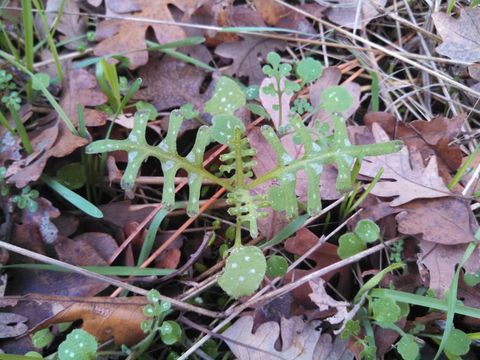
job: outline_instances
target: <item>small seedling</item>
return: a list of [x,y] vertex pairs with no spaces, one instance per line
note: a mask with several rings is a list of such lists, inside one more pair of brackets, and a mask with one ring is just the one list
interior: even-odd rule
[[98,347],[98,343],[95,337],[87,332],[81,329],[74,329],[71,333],[67,335],[66,339],[60,344],[58,350],[58,354],[59,360],[91,360],[95,359],[95,355],[97,351]]
[[[261,133],[276,155],[276,164],[272,170],[254,179],[252,170],[255,165],[256,150],[251,148],[243,122],[235,115],[236,111],[246,105],[246,94],[236,81],[222,76],[217,82],[212,98],[206,102],[204,110],[212,115],[212,126],[203,125],[199,128],[195,141],[189,153],[182,157],[177,151],[177,137],[183,121],[199,115],[189,104],[171,112],[167,134],[157,146],[148,145],[145,134],[150,113],[144,109],[135,114],[134,127],[126,140],[97,140],[87,147],[87,153],[102,153],[121,150],[128,152],[128,163],[121,181],[121,187],[130,192],[134,186],[136,177],[143,162],[152,155],[160,161],[164,179],[162,199],[164,209],[171,209],[175,203],[175,175],[181,168],[187,173],[189,190],[187,209],[187,214],[193,216],[198,213],[203,180],[209,180],[227,190],[228,213],[236,218],[234,246],[229,252],[224,273],[219,279],[219,285],[231,296],[235,298],[252,294],[261,284],[267,268],[265,257],[259,248],[242,246],[242,225],[246,225],[252,238],[258,237],[257,220],[266,215],[265,207],[283,212],[290,219],[299,215],[299,206],[296,194],[296,176],[299,171],[304,171],[308,179],[307,212],[311,215],[318,214],[322,208],[319,187],[324,164],[336,164],[338,169],[337,190],[342,191],[350,189],[352,184],[351,167],[355,159],[398,151],[403,143],[396,141],[366,145],[352,145],[349,140],[345,122],[340,113],[352,104],[351,97],[343,86],[324,91],[322,109],[331,112],[334,134],[314,136],[297,113],[287,119],[287,114],[283,114],[284,124],[303,145],[305,153],[295,160],[288,152],[281,141],[281,135],[273,127],[266,125],[261,128]],[[270,79],[270,84],[260,90],[278,97],[280,109],[283,94],[292,94],[300,89],[300,85],[288,78],[293,70],[291,65],[282,63],[279,54],[269,53],[263,70]],[[205,149],[212,141],[227,145],[228,150],[219,157],[223,163],[217,175],[203,167]],[[297,68],[297,73],[307,82],[313,81],[320,71],[304,72],[304,66],[312,61],[308,61]],[[251,191],[269,180],[277,184],[269,187],[268,191],[262,194],[253,195]]]
[[344,259],[354,255],[366,249],[367,243],[375,242],[379,239],[380,235],[380,230],[378,226],[372,220],[363,219],[358,222],[353,233],[352,232],[348,232],[342,235],[339,239],[339,246],[337,252],[340,258]]

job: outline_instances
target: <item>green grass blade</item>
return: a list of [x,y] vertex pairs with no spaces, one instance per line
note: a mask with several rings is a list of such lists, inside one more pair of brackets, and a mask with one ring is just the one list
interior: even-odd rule
[[151,222],[148,230],[147,235],[143,243],[137,262],[137,266],[140,266],[149,256],[152,250],[157,232],[161,224],[169,212],[180,207],[179,203],[175,205],[171,210],[163,209],[163,208],[159,210]]
[[379,110],[379,79],[377,73],[373,72],[369,72],[372,79],[371,86],[371,93],[372,101],[371,99],[372,107],[372,111],[374,112],[378,112]]
[[9,105],[9,109],[15,124],[17,134],[18,134],[24,147],[25,151],[30,155],[33,151],[27,132],[23,123],[21,120],[17,110],[13,107]]
[[360,289],[355,297],[354,302],[355,303],[359,302],[363,296],[363,295],[367,293],[379,284],[379,283],[387,273],[397,269],[402,268],[406,265],[405,264],[400,262],[401,263],[394,263],[390,265],[378,273],[366,282]]
[[[21,0],[22,12],[22,18],[24,34],[24,46],[25,60],[26,68],[31,72],[33,72],[34,54],[34,40],[33,25],[33,21],[32,0]],[[30,101],[32,97],[32,79],[29,79],[27,86],[27,97]]]
[[448,189],[451,190],[454,186],[458,184],[458,183],[464,175],[468,168],[475,158],[480,148],[480,144],[478,145],[477,145],[473,152],[469,155],[464,163],[458,170],[453,178],[448,185]]
[[268,248],[276,245],[282,243],[286,239],[291,236],[297,231],[302,228],[304,224],[309,217],[309,214],[303,214],[292,221],[286,226],[282,229],[273,237],[268,241],[258,246],[262,249]]
[[62,197],[73,205],[87,214],[93,217],[98,218],[103,218],[103,213],[96,206],[87,200],[50,177],[46,175],[42,175],[41,179],[53,190]]
[[58,76],[60,81],[64,80],[63,79],[63,71],[60,62],[58,53],[57,48],[53,39],[52,33],[50,31],[47,19],[45,13],[41,4],[38,0],[32,0],[35,6],[39,15],[41,21],[44,27],[45,31],[46,40],[49,46],[55,65]]
[[[115,276],[163,276],[168,275],[175,271],[174,269],[143,268],[140,268],[132,266],[79,266],[79,267],[102,275]],[[62,272],[69,272],[71,271],[60,266],[45,264],[13,264],[11,265],[2,266],[2,268],[16,268],[38,270],[42,270]]]
[[[446,301],[430,297],[418,295],[390,289],[377,289],[379,288],[370,290],[369,296],[379,298],[388,297],[393,299],[398,302],[430,308],[440,311],[448,311],[448,305]],[[480,309],[475,308],[462,305],[458,300],[455,304],[454,311],[456,314],[468,316],[474,318],[480,319]]]
[[185,54],[175,50],[171,49],[162,49],[160,51],[172,57],[184,62],[189,63],[200,68],[202,68],[209,71],[216,71],[216,69],[203,62]]

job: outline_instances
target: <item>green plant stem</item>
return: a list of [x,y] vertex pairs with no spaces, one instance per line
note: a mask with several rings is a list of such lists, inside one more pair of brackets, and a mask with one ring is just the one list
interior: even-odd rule
[[8,130],[12,135],[16,135],[15,129],[13,129],[10,125],[2,112],[0,110],[0,124]]
[[59,79],[61,82],[63,79],[63,71],[60,62],[58,52],[48,25],[48,22],[44,11],[39,0],[32,0],[36,8],[41,20],[44,27],[45,31],[46,40],[48,44],[53,57]]
[[[25,46],[24,50],[25,54],[25,60],[26,68],[32,73],[34,69],[33,65],[34,63],[34,54],[33,50],[34,46],[33,21],[32,1],[30,0],[21,0],[22,12],[22,17],[24,33],[24,42]],[[27,98],[31,101],[33,92],[32,85],[32,79],[29,79],[27,86]]]
[[16,130],[21,140],[25,150],[30,155],[33,151],[29,138],[23,123],[21,120],[19,115],[16,109],[9,105],[9,109],[15,124],[16,128]]
[[278,126],[281,127],[283,122],[283,110],[282,108],[283,102],[282,100],[283,92],[281,88],[281,78],[277,77],[275,77],[275,78],[277,85],[277,90],[276,92],[278,97],[279,113],[279,122]]
[[7,32],[3,21],[0,21],[0,28],[4,37],[6,47],[10,53],[11,54],[14,56],[17,61],[20,61],[20,57],[18,53],[10,39]]

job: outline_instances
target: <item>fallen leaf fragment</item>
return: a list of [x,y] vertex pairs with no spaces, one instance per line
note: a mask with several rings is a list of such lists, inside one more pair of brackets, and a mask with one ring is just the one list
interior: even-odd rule
[[[320,337],[320,331],[314,330],[317,324],[313,323],[305,324],[300,317],[295,317],[287,320],[282,317],[281,326],[275,322],[266,322],[259,326],[254,333],[252,333],[253,323],[253,316],[244,316],[239,319],[221,335],[226,336],[225,340],[230,349],[239,360],[262,360],[268,358],[274,359],[278,358],[285,359],[308,360],[314,359],[314,353],[315,347]],[[281,352],[275,348],[275,343],[280,335],[285,341],[285,335],[289,336],[289,342],[283,341]]]
[[325,319],[332,324],[338,324],[343,322],[348,314],[348,309],[347,309],[350,304],[348,302],[338,301],[334,299],[326,292],[325,285],[325,281],[320,278],[314,281],[309,281],[309,284],[312,289],[312,292],[309,296],[312,301],[317,305],[320,311],[325,311],[331,308],[335,308],[338,312],[332,316]]
[[46,297],[45,299],[51,306],[54,313],[52,317],[35,326],[32,332],[36,331],[54,324],[82,320],[82,328],[86,331],[95,336],[101,342],[113,338],[116,344],[132,345],[137,343],[147,335],[140,328],[141,322],[147,319],[143,313],[143,308],[147,303],[147,298],[139,296],[123,298],[95,297],[76,298],[60,297]]
[[[403,147],[399,152],[382,156],[372,157],[366,157],[362,163],[360,174],[374,178],[373,177],[383,168],[382,180],[391,180],[389,181],[380,181],[374,188],[371,193],[377,196],[384,197],[397,197],[389,203],[392,206],[399,206],[420,198],[434,198],[450,196],[450,192],[439,175],[436,157],[432,157],[426,166],[423,165],[423,161],[417,152],[409,152],[407,148]],[[378,124],[374,123],[372,127],[373,134],[377,143],[391,140],[385,132]]]
[[13,313],[9,313],[1,312],[0,315],[0,339],[15,337],[19,336],[24,334],[28,329],[27,325],[24,324],[28,319],[24,316]]
[[286,43],[283,41],[250,36],[245,35],[240,42],[226,42],[218,46],[215,50],[216,54],[229,59],[233,59],[232,65],[227,69],[226,73],[230,75],[236,75],[239,77],[249,77],[249,84],[260,84],[265,76],[262,71],[261,64],[270,51],[281,50],[285,48]]
[[[123,2],[122,6],[132,5],[132,9],[140,9],[129,16],[140,20],[136,21],[131,19],[122,20],[116,19],[103,21],[97,27],[96,33],[99,44],[95,47],[94,52],[96,56],[103,56],[117,54],[122,54],[130,60],[130,69],[135,69],[148,62],[148,53],[146,50],[146,31],[151,27],[154,31],[156,40],[161,44],[180,40],[186,37],[184,30],[179,26],[145,22],[144,19],[158,20],[174,23],[176,22],[167,6],[174,1],[166,1],[138,0],[134,1],[128,0]],[[114,0],[106,0],[106,5],[108,9],[119,2]]]
[[439,54],[446,56],[454,60],[470,63],[474,63],[480,61],[480,29],[478,25],[480,16],[480,8],[475,7],[460,8],[460,15],[458,19],[441,12],[434,13],[432,17],[438,33],[442,38],[443,42],[436,49]]
[[319,3],[325,6],[331,5],[326,11],[326,15],[329,20],[339,25],[352,29],[359,29],[364,27],[379,14],[378,8],[383,9],[388,1],[384,0],[375,0],[371,1],[357,0],[340,1],[336,0],[324,0]]
[[[421,251],[419,255],[419,259],[418,264],[426,267],[429,272],[429,287],[436,293],[437,297],[442,298],[449,289],[453,279],[457,265],[461,260],[468,245],[458,244],[460,245],[447,245],[437,244],[428,241],[420,240],[418,243]],[[476,273],[480,270],[480,250],[477,249],[471,256],[464,266],[466,271]]]
[[420,200],[416,200],[402,206],[403,211],[396,216],[399,232],[408,235],[419,235],[424,240],[434,243],[446,245],[450,245],[465,244],[474,241],[474,230],[477,226],[473,213],[469,205],[465,200],[456,198],[437,198],[439,199]]

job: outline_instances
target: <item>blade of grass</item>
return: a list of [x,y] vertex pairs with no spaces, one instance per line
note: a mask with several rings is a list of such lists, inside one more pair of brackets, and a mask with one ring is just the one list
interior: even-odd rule
[[20,117],[17,111],[13,106],[8,106],[9,109],[15,124],[17,134],[18,134],[24,147],[25,151],[30,155],[33,151],[29,138],[24,125],[20,118]]
[[370,75],[372,79],[371,84],[371,95],[372,99],[371,101],[372,107],[372,111],[374,112],[378,112],[379,110],[379,79],[377,73],[372,71],[371,73],[370,71]]
[[0,110],[0,125],[1,125],[11,133],[13,134],[11,135],[16,135],[15,131],[10,125],[2,112]]
[[362,194],[357,200],[347,211],[347,215],[351,213],[362,203],[378,182],[383,174],[384,170],[382,167],[372,180],[368,186]]
[[[32,4],[31,0],[21,0],[22,12],[22,18],[24,34],[24,46],[25,60],[26,68],[31,72],[33,72],[34,54],[33,48],[34,48],[33,20]],[[27,86],[27,97],[30,101],[32,98],[32,79],[29,79]]]
[[[380,298],[388,297],[398,302],[430,308],[440,311],[448,311],[448,305],[446,301],[424,296],[404,292],[396,290],[386,289],[381,289],[377,288],[370,291],[369,295],[373,297]],[[456,314],[468,316],[474,318],[480,319],[480,309],[466,306],[457,301],[455,304],[454,311]]]
[[296,218],[292,221],[286,226],[282,229],[273,237],[268,241],[258,246],[263,249],[274,246],[281,243],[286,239],[291,236],[302,227],[309,217],[307,213]]
[[96,218],[102,218],[103,214],[100,209],[99,209],[93,204],[76,193],[66,187],[55,180],[51,178],[46,175],[42,175],[41,179],[43,180],[45,184],[66,200],[79,209],[89,215]]
[[[172,269],[146,268],[142,268],[131,266],[79,266],[80,268],[103,275],[114,276],[164,276],[172,273],[176,270]],[[62,272],[71,272],[71,271],[62,267],[48,264],[13,264],[11,265],[2,266],[2,268],[17,268],[37,270],[44,270]]]
[[61,66],[57,49],[48,25],[48,21],[46,17],[45,12],[39,0],[33,0],[33,1],[45,30],[45,34],[46,40],[48,44],[53,57],[57,73],[60,81],[64,80],[63,79],[63,71]]
[[464,163],[458,170],[448,185],[448,189],[450,190],[456,185],[457,185],[460,180],[464,175],[470,165],[473,161],[477,154],[480,148],[480,144],[478,145],[477,145],[473,152],[469,155]]
[[362,299],[363,295],[367,293],[379,284],[379,283],[387,273],[397,269],[405,267],[405,264],[400,262],[401,263],[394,263],[390,265],[378,273],[366,282],[360,289],[354,299],[354,303],[356,303]]
[[171,49],[162,49],[161,52],[172,57],[184,62],[189,63],[200,68],[202,68],[209,71],[216,71],[216,69],[201,61],[185,54],[175,50]]
[[454,327],[453,321],[455,313],[455,308],[457,300],[458,281],[459,281],[460,272],[466,262],[477,248],[478,243],[478,239],[480,235],[480,229],[475,236],[477,241],[470,243],[467,248],[456,270],[448,293],[447,304],[447,317],[445,323],[445,327],[443,335],[439,347],[435,356],[434,360],[438,359],[445,348],[450,335]]

